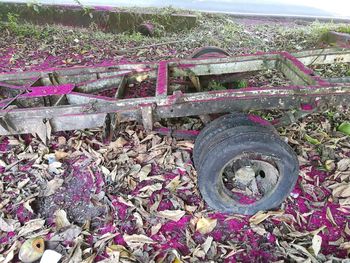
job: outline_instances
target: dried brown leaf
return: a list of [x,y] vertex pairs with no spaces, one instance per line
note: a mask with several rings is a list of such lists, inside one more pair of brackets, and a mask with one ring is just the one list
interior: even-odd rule
[[264,221],[271,216],[280,216],[284,214],[284,211],[272,211],[266,212],[260,211],[257,213],[249,219],[249,222],[253,224],[257,225],[262,222]]
[[323,226],[322,226],[317,229],[310,232],[311,234],[316,235],[320,232],[327,228],[324,224]]
[[204,234],[211,233],[209,232],[213,231],[217,224],[217,219],[207,218],[201,217],[197,222],[196,226],[196,230],[200,232],[200,233],[204,235]]
[[339,204],[342,206],[350,206],[350,196],[349,198],[341,199],[339,199]]
[[[9,250],[8,250],[4,253],[2,254],[5,256],[7,256],[3,259],[2,259],[1,263],[6,263],[13,262],[13,257],[14,259],[15,251],[20,247],[20,243],[17,239],[12,245]],[[1,258],[2,255],[0,255],[0,260]]]
[[175,191],[177,188],[181,183],[180,176],[177,176],[171,180],[166,186],[165,188],[170,190],[171,191]]
[[147,185],[140,189],[139,191],[142,192],[146,192],[149,194],[147,195],[151,195],[154,192],[159,190],[162,189],[162,185],[161,183],[157,183],[152,185]]
[[70,225],[70,223],[67,217],[67,213],[63,210],[58,210],[54,213],[56,229],[58,230],[62,228],[66,227]]
[[350,249],[350,240],[349,242],[345,242],[340,245],[339,248],[342,249],[347,250],[349,253]]
[[67,156],[68,158],[69,153],[62,151],[55,151],[55,157],[57,161],[58,159],[58,161],[66,158]]
[[297,238],[304,237],[310,234],[309,232],[304,232],[295,231],[288,233],[288,236]]
[[337,188],[336,186],[332,191],[332,195],[335,197],[350,197],[350,183],[340,183],[342,184],[337,184]]
[[105,246],[108,242],[110,240],[116,236],[118,234],[114,233],[107,233],[99,237],[99,239],[94,245],[95,248],[100,248]]
[[81,263],[82,261],[82,252],[81,245],[82,239],[81,237],[77,238],[79,239],[75,246],[73,247],[69,256],[68,255],[69,261],[67,262],[72,263]]
[[58,178],[54,178],[47,183],[46,188],[44,192],[43,196],[49,196],[55,193],[62,185],[64,181],[63,179]]
[[6,220],[1,217],[0,218],[0,230],[4,232],[10,232],[14,231],[15,228],[13,224],[12,226],[12,224],[7,222]]
[[27,178],[23,180],[24,181],[19,182],[17,187],[18,189],[22,189],[26,184],[27,186],[27,184],[30,180],[30,178]]
[[63,232],[57,233],[49,240],[52,241],[61,242],[64,241],[73,241],[78,237],[82,230],[81,229],[81,228],[75,225],[71,225],[68,229],[64,230]]
[[66,144],[67,142],[65,137],[61,136],[60,135],[57,139],[59,147],[60,146],[62,146]]
[[336,222],[335,221],[331,211],[329,207],[327,207],[326,214],[328,220],[335,226],[337,226]]
[[159,212],[158,211],[158,216],[164,218],[177,222],[178,221],[185,215],[185,211],[181,210],[164,210]]
[[18,232],[18,236],[24,236],[42,228],[43,228],[44,224],[45,224],[45,220],[43,219],[34,219],[25,223],[24,226],[21,227]]
[[340,160],[337,165],[338,170],[341,171],[346,171],[350,166],[350,158],[345,158],[341,160]]
[[249,219],[249,222],[253,224],[257,225],[267,219],[269,216],[268,214],[261,211],[260,211],[257,213]]
[[152,165],[150,164],[147,165],[141,168],[140,172],[137,175],[137,176],[140,180],[141,181],[145,180],[150,173],[152,168]]
[[244,251],[244,249],[238,249],[234,247],[232,247],[230,253],[229,253],[224,257],[227,258],[231,257],[236,254]]
[[350,231],[349,224],[347,221],[344,231],[345,233],[350,236]]
[[24,202],[23,206],[29,211],[32,213],[34,213],[34,212],[30,204],[36,199],[34,198],[30,198],[30,199],[25,202]]
[[206,254],[207,254],[211,246],[213,241],[213,237],[209,236],[208,236],[206,240],[202,245],[203,250],[205,253]]
[[291,246],[295,248],[299,251],[303,253],[305,255],[314,263],[318,263],[318,261],[316,259],[307,249],[300,245],[296,244],[291,244]]
[[332,241],[328,241],[328,245],[333,246],[339,246],[344,242],[344,238],[342,237],[341,236],[338,240]]
[[7,167],[7,164],[5,163],[6,162],[0,159],[0,167]]
[[158,233],[162,226],[162,224],[160,223],[157,224],[151,227],[151,234],[152,236]]
[[252,230],[256,233],[261,236],[264,236],[267,232],[265,229],[265,228],[259,226],[254,224],[251,224],[250,226]]
[[312,240],[312,248],[314,252],[314,255],[317,256],[321,249],[322,239],[322,237],[318,235],[314,235],[313,239]]
[[[106,249],[106,253],[110,256],[114,254],[116,252],[118,252],[120,257],[125,259],[129,259],[134,260],[134,257],[131,252],[128,251],[124,246],[120,245],[113,244],[113,245],[108,246]],[[117,261],[113,261],[111,262],[115,262]]]
[[87,258],[82,261],[81,263],[91,263],[95,262],[96,254],[95,253],[93,254]]
[[118,137],[118,139],[116,141],[112,142],[109,144],[109,148],[114,149],[122,148],[124,146],[129,142],[127,141],[122,137]]
[[153,239],[151,239],[151,238],[141,234],[140,235],[136,234],[131,235],[125,234],[124,233],[123,238],[124,240],[130,248],[136,248],[145,244],[150,244],[154,243]]

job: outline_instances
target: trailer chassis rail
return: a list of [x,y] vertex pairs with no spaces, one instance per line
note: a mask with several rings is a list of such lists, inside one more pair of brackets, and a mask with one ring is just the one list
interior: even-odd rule
[[[338,62],[350,62],[350,49],[340,48],[304,51],[292,54],[284,52],[261,53],[252,55],[161,61],[157,63],[130,63],[91,67],[81,67],[0,74],[0,135],[9,135],[31,133],[38,134],[44,141],[50,132],[98,127],[103,126],[107,120],[129,121],[134,120],[142,122],[146,129],[152,130],[154,122],[164,118],[170,118],[218,113],[239,112],[251,110],[277,109],[286,110],[296,109],[307,112],[323,110],[332,105],[350,105],[350,83],[343,80],[340,82],[324,79],[316,75],[308,66],[314,64],[324,64]],[[250,87],[206,92],[201,83],[201,78],[216,77],[234,78],[242,74],[267,69],[277,69],[292,82],[290,86],[264,87]],[[142,85],[145,81],[154,88],[146,94],[142,94]],[[194,92],[185,92],[187,86],[194,88]]]

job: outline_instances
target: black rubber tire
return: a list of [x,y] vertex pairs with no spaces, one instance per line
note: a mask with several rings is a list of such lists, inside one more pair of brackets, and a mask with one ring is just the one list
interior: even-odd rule
[[245,126],[250,126],[265,127],[269,130],[276,133],[277,132],[273,126],[267,122],[266,122],[264,126],[260,123],[256,122],[251,119],[249,115],[242,113],[232,113],[220,117],[211,122],[207,125],[205,127],[196,138],[193,151],[193,161],[196,168],[199,168],[198,163],[204,147],[212,143],[214,137],[222,132],[226,130],[234,127]]
[[[211,208],[228,213],[236,213],[248,215],[252,215],[261,210],[268,210],[278,207],[292,191],[298,178],[299,170],[299,166],[297,156],[290,146],[283,141],[278,135],[268,130],[255,126],[242,126],[229,129],[221,133],[216,135],[211,144],[201,158],[200,163],[200,167],[198,170],[198,186],[203,198]],[[234,199],[228,194],[228,190],[224,187],[220,173],[227,163],[235,157],[248,152],[250,152],[272,158],[276,164],[279,172],[279,177],[277,182],[273,189],[265,196],[257,202],[250,204],[241,204]]]
[[190,56],[190,58],[199,58],[211,53],[216,53],[221,54],[226,56],[230,56],[230,54],[226,51],[223,49],[217,47],[209,46],[207,47],[203,47],[195,50]]

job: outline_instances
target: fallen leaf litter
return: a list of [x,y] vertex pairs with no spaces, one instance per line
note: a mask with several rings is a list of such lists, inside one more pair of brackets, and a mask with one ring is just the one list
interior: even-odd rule
[[[350,115],[345,107],[319,114],[313,114],[297,123],[279,130],[280,134],[292,145],[298,154],[301,167],[300,177],[294,190],[278,211],[260,212],[252,217],[211,212],[201,199],[196,187],[196,174],[191,159],[193,141],[176,139],[145,132],[142,127],[133,123],[122,124],[116,138],[104,145],[100,129],[85,131],[62,132],[52,135],[47,146],[31,135],[0,138],[0,245],[0,262],[9,262],[19,259],[21,244],[43,237],[45,241],[45,252],[54,253],[56,258],[63,257],[63,262],[151,262],[222,261],[229,262],[276,261],[284,259],[298,261],[324,262],[331,260],[339,262],[350,253],[350,231],[349,227],[350,209],[350,142],[346,127]],[[31,68],[40,69],[52,66],[65,66],[94,64],[111,60],[144,61],[186,56],[197,46],[192,42],[159,46],[126,54],[122,56],[117,55],[118,46],[114,45],[110,36],[104,40],[89,39],[83,31],[79,37],[93,47],[90,51],[75,42],[53,39],[54,45],[45,40],[40,43],[5,33],[0,46],[0,66],[2,72]],[[249,53],[254,48],[265,51],[272,49],[298,50],[316,45],[306,37],[293,36],[293,30],[276,32],[268,22],[265,28],[250,21],[244,21],[244,31],[239,31],[240,42],[237,47],[228,46],[229,41],[222,39],[223,46],[228,47],[232,53]],[[173,123],[169,120],[166,124],[187,128],[199,128],[203,125],[195,118],[185,118]],[[211,22],[223,35],[214,30],[218,40],[225,35],[227,28],[221,28],[222,19],[213,17]],[[337,69],[336,66],[315,71],[324,71],[332,77],[337,74],[328,71]],[[340,66],[342,74],[348,72],[344,66]],[[278,78],[272,80],[283,85],[283,81]],[[242,27],[238,22],[235,28],[238,32]],[[203,39],[198,37],[198,46],[202,45]],[[122,45],[138,45],[131,41]],[[204,22],[199,30],[207,28]],[[10,47],[4,43],[17,43]]]

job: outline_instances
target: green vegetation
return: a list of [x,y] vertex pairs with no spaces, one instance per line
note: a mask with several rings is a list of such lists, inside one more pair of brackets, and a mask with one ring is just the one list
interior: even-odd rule
[[270,110],[251,110],[247,112],[250,114],[252,114],[258,116],[265,120],[270,121],[274,120],[280,113],[278,115],[276,111]]
[[244,88],[248,87],[248,81],[243,79],[244,80],[239,80],[235,82],[234,83],[235,87],[238,89]]
[[41,7],[40,3],[38,3],[35,1],[31,1],[27,3],[27,5],[28,7],[33,9],[36,13],[39,13],[40,11],[40,5]]
[[33,37],[37,39],[44,38],[49,36],[50,30],[48,27],[39,27],[32,24],[19,22],[17,14],[8,13],[7,16],[7,23],[2,25],[1,27],[7,29],[12,33],[20,37]]
[[136,32],[134,32],[130,34],[128,33],[123,33],[119,34],[119,36],[122,41],[131,42],[142,43],[146,37],[141,34],[142,33]]
[[82,4],[79,0],[72,0],[77,4],[84,10],[84,14],[87,15],[91,16],[89,17],[92,18],[93,18],[92,10],[93,12],[94,8],[92,7],[86,6]]
[[221,90],[226,90],[227,88],[222,84],[221,83],[214,80],[211,80],[208,85],[208,90],[214,90],[218,91]]
[[317,139],[312,137],[307,134],[305,134],[304,137],[305,140],[310,143],[314,145],[318,145],[322,143]]
[[[182,13],[185,11],[171,8],[139,10],[141,9],[121,9],[135,13],[135,19],[139,16],[141,11],[152,12],[158,14],[149,21],[155,26],[154,36],[145,36],[132,29],[128,32],[120,33],[108,33],[101,31],[98,25],[91,23],[89,28],[72,28],[59,25],[40,26],[22,22],[16,14],[8,13],[5,22],[0,22],[0,28],[6,34],[36,40],[40,39],[41,43],[52,44],[60,46],[70,43],[79,52],[90,50],[99,51],[102,42],[112,50],[123,50],[134,49],[134,55],[156,51],[159,56],[168,57],[173,56],[162,50],[166,47],[170,48],[185,57],[189,55],[194,49],[205,46],[216,46],[227,50],[233,55],[245,53],[265,52],[282,50],[291,51],[313,48],[319,46],[321,35],[330,30],[340,29],[345,31],[350,25],[342,24],[315,22],[311,23],[307,22],[300,24],[296,23],[286,26],[282,23],[267,21],[246,24],[239,19],[230,16],[219,14],[203,14],[197,13],[197,25],[191,29],[177,32],[168,29],[173,14]],[[165,43],[172,42],[169,46],[160,45],[154,49],[137,49],[137,47]],[[245,88],[248,84],[243,81],[233,84],[239,88]],[[212,83],[213,89],[221,89],[220,85]]]
[[336,31],[338,32],[350,34],[350,25],[343,25],[345,26],[338,27]]
[[[229,88],[225,86],[225,85],[217,81],[213,80],[211,80],[208,85],[208,90],[225,90]],[[243,79],[244,80],[240,80],[234,81],[232,82],[233,86],[233,89],[240,89],[248,87],[248,83],[247,81]]]
[[350,122],[344,122],[340,124],[338,128],[339,131],[345,134],[350,136]]

